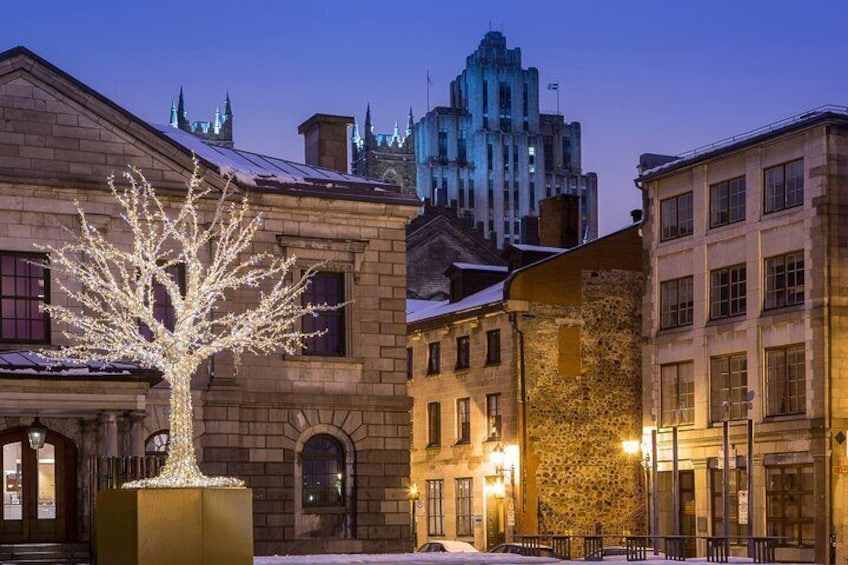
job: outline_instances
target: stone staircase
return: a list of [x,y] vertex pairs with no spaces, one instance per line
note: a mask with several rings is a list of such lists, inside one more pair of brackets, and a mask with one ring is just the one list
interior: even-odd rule
[[72,543],[39,543],[37,544],[0,544],[0,565],[88,565],[92,562],[88,544]]

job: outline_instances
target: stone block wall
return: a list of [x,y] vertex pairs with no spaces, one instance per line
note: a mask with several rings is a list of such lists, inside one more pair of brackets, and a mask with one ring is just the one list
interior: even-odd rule
[[[606,533],[637,532],[644,523],[644,500],[640,485],[641,470],[638,459],[632,459],[623,453],[621,441],[640,437],[641,372],[639,311],[641,306],[641,273],[625,271],[582,272],[582,304],[578,308],[532,303],[525,331],[527,370],[528,430],[532,478],[537,485],[539,533],[593,533],[599,527]],[[578,359],[560,358],[576,351],[580,353]]]

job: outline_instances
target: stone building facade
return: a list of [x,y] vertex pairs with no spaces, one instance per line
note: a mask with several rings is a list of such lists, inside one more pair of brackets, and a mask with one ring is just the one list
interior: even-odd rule
[[403,192],[416,195],[416,167],[414,146],[412,109],[410,109],[405,130],[401,136],[397,121],[391,134],[374,133],[370,105],[367,106],[363,135],[360,134],[358,123],[354,122],[351,134],[351,172],[356,175],[380,180],[399,186]]
[[470,213],[487,238],[493,240],[499,249],[510,243],[529,243],[523,224],[525,218],[539,217],[539,200],[561,194],[574,194],[580,197],[581,240],[588,241],[598,236],[597,174],[582,171],[581,128],[578,122],[565,122],[562,114],[544,114],[539,111],[538,69],[522,68],[520,48],[507,49],[506,39],[500,32],[490,31],[485,36],[476,51],[467,57],[466,67],[450,86],[450,106],[439,106],[428,112],[415,126],[415,151],[418,195],[436,205],[455,207],[460,214]]
[[[647,270],[643,310],[644,442],[656,437],[658,458],[653,464],[653,518],[659,534],[724,535],[726,526],[731,536],[775,536],[778,561],[830,563],[847,552],[845,431],[848,413],[844,367],[846,356],[844,294],[846,271],[846,166],[848,151],[848,116],[841,107],[818,109],[763,128],[731,142],[665,162],[649,154],[653,166],[638,177],[645,198],[644,250]],[[735,554],[746,554],[744,543],[736,539],[731,548]],[[705,554],[703,540],[690,551]],[[679,449],[672,448],[675,432]],[[722,440],[725,424],[729,440]]]
[[[65,337],[36,307],[39,302],[64,303],[67,299],[50,280],[60,274],[32,270],[33,243],[60,244],[70,238],[76,219],[73,201],[79,199],[90,220],[116,241],[130,241],[104,183],[107,175],[130,164],[141,168],[161,194],[183,190],[196,153],[205,182],[221,188],[231,176],[238,189],[249,192],[253,209],[264,216],[253,250],[298,257],[298,271],[318,262],[325,262],[318,280],[330,280],[341,301],[348,302],[334,331],[338,347],[295,355],[244,356],[237,367],[231,355],[216,355],[194,379],[197,445],[201,469],[208,474],[242,477],[253,492],[255,550],[259,554],[317,552],[379,552],[404,550],[411,541],[404,488],[409,474],[410,407],[405,376],[405,222],[417,212],[418,202],[387,184],[221,147],[213,149],[179,128],[151,126],[26,49],[19,47],[0,54],[0,265],[4,299],[23,300],[33,308],[0,314],[0,365],[0,436],[6,479],[3,485],[4,516],[0,520],[0,543],[91,540],[91,463],[95,457],[140,456],[163,448],[167,440],[167,392],[154,376],[128,366],[106,371],[94,367],[65,369],[32,363],[31,353],[16,362],[12,350],[28,351],[63,345]],[[338,471],[338,495],[325,505],[306,496],[313,480],[304,475],[304,464],[317,453],[329,454]],[[49,463],[26,444],[26,428],[37,414],[47,427],[56,491],[35,491],[36,475]],[[247,308],[256,297],[250,289],[229,296],[225,308]],[[237,164],[247,159],[265,164],[241,170]],[[8,286],[10,273],[31,285]],[[53,517],[42,513],[51,501]]]
[[[415,303],[408,319],[409,390],[413,400],[412,482],[420,489],[422,504],[417,520],[418,540],[441,536],[469,541],[482,550],[520,534],[551,533],[593,533],[598,525],[606,532],[642,531],[645,526],[639,464],[622,453],[621,442],[639,435],[641,377],[639,339],[639,315],[642,277],[639,227],[634,226],[513,271],[506,280],[453,302]],[[502,464],[493,458],[502,449],[506,457]]]

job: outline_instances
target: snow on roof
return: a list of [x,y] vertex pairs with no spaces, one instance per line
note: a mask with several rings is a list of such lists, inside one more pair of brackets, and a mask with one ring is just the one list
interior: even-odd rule
[[428,308],[442,305],[447,303],[447,301],[440,301],[417,299],[407,299],[406,304],[406,312],[407,316]]
[[399,192],[398,187],[392,184],[344,173],[329,169],[302,164],[233,148],[220,147],[205,143],[199,138],[187,132],[167,125],[151,124],[158,131],[204,160],[218,167],[221,174],[225,176],[231,176],[240,183],[249,186],[270,182],[284,184],[313,185],[318,188],[340,184],[347,186],[352,184],[378,192]]
[[459,301],[452,303],[445,301],[440,302],[435,306],[419,310],[407,315],[407,323],[412,323],[424,320],[458,312],[490,304],[500,303],[503,299],[503,292],[504,282],[502,281],[466,297]]
[[464,270],[490,271],[495,272],[508,272],[508,267],[504,266],[490,265],[475,264],[459,262],[454,262],[451,266]]
[[65,362],[46,357],[34,351],[21,350],[0,352],[0,373],[31,374],[79,375],[102,374],[129,374],[139,370],[139,366],[133,363],[123,362],[106,363],[94,361],[74,363]]
[[521,251],[537,252],[548,253],[560,253],[566,250],[566,248],[554,247],[540,246],[536,245],[520,244],[511,244],[511,246]]

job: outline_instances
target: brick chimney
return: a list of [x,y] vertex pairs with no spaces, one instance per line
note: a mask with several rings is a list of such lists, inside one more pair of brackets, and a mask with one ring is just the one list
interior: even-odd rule
[[577,195],[562,194],[540,201],[540,245],[552,247],[569,248],[577,246],[580,242],[580,201]]
[[348,126],[354,123],[354,117],[315,113],[298,127],[298,133],[304,135],[305,149],[305,164],[327,168],[346,173],[348,166],[348,137],[347,130]]

